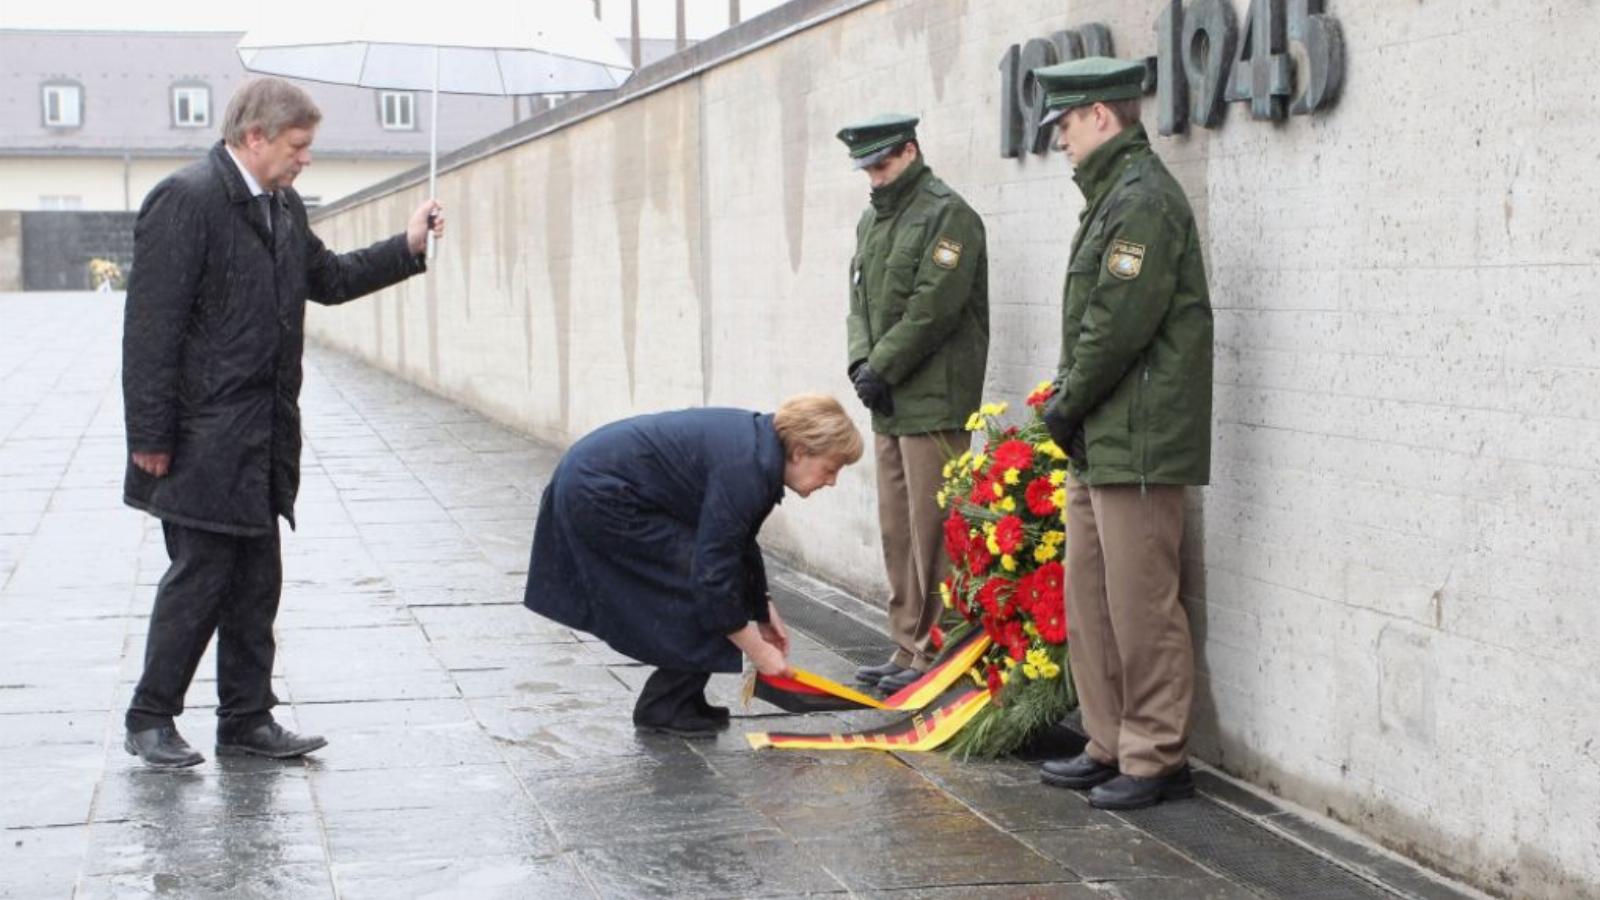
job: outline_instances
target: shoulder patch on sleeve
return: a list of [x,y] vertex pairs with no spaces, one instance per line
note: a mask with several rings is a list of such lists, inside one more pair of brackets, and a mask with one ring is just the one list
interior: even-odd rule
[[1118,239],[1112,242],[1106,257],[1106,268],[1111,275],[1122,280],[1132,280],[1138,277],[1142,268],[1143,257],[1146,249],[1144,245]]
[[939,237],[936,242],[932,255],[932,260],[935,265],[945,269],[955,269],[959,264],[962,251],[962,244],[944,237]]

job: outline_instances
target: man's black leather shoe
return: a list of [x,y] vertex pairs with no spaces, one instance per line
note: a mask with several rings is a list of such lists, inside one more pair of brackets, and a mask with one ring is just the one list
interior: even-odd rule
[[1049,785],[1078,790],[1086,790],[1108,782],[1119,774],[1117,767],[1100,762],[1085,752],[1069,759],[1045,761],[1041,767],[1041,781]]
[[884,692],[892,694],[902,690],[925,675],[926,673],[910,668],[904,668],[893,674],[885,676],[877,683],[877,687]]
[[300,757],[326,746],[327,742],[323,737],[312,735],[302,736],[287,730],[275,722],[267,722],[247,732],[224,739],[219,735],[216,751],[220,755],[252,755],[278,759],[286,759]]
[[1095,808],[1110,810],[1129,810],[1149,807],[1163,801],[1191,798],[1196,792],[1189,767],[1185,765],[1173,772],[1162,776],[1144,777],[1121,775],[1091,790],[1088,795],[1088,803]]
[[860,667],[855,671],[855,680],[859,683],[870,685],[875,685],[885,677],[899,672],[902,668],[891,661],[880,665]]
[[146,765],[158,768],[182,768],[204,763],[204,757],[190,746],[171,724],[143,730],[127,732],[124,746],[128,754],[140,757]]

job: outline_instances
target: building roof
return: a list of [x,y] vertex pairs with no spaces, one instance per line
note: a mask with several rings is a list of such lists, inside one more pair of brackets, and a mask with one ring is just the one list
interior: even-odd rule
[[[143,32],[0,30],[0,155],[111,156],[190,156],[218,140],[223,110],[236,88],[253,76],[242,67],[235,49],[242,32]],[[382,127],[377,90],[298,81],[324,112],[316,137],[316,151],[324,156],[417,157],[428,154],[430,97],[422,92],[415,96],[415,130],[389,130]],[[538,108],[533,98],[439,95],[439,149],[442,154],[512,125]],[[81,126],[67,129],[45,127],[42,106],[43,86],[55,82],[81,85]],[[210,124],[204,127],[179,127],[173,123],[173,87],[202,84],[210,89]],[[672,41],[644,41],[641,49],[645,64],[672,52]]]

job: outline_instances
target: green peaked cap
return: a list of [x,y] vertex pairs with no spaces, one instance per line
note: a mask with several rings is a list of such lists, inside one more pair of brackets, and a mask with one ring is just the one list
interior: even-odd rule
[[1068,62],[1034,69],[1032,73],[1045,96],[1042,126],[1052,124],[1070,109],[1094,103],[1139,98],[1142,94],[1146,68],[1142,62],[1113,59],[1108,57],[1089,57]]
[[916,137],[915,128],[919,121],[918,117],[902,114],[888,113],[846,126],[837,133],[838,139],[846,144],[850,156],[857,169],[866,168],[882,160],[898,145]]

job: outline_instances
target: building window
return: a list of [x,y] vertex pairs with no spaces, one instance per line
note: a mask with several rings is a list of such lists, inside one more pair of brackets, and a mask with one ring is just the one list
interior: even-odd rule
[[381,118],[382,127],[391,130],[415,130],[414,95],[403,92],[383,92],[380,96]]
[[39,209],[49,211],[58,211],[79,210],[83,209],[83,199],[81,195],[41,195],[39,199]]
[[44,86],[42,96],[44,124],[48,127],[65,128],[80,127],[82,119],[82,91],[78,85],[54,84]]
[[182,86],[173,88],[173,122],[176,127],[206,127],[209,123],[209,88],[202,86]]

